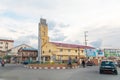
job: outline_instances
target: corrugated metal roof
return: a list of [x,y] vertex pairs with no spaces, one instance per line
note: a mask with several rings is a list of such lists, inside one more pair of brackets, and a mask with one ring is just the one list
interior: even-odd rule
[[81,45],[71,44],[63,43],[53,42],[49,42],[59,47],[64,47],[73,48],[77,48],[90,49],[96,49],[94,47]]
[[24,48],[21,50],[26,50],[33,51],[37,51],[37,49],[33,48]]
[[8,50],[8,51],[19,47],[24,45],[29,47],[34,48],[26,44],[22,44],[20,45],[19,45]]

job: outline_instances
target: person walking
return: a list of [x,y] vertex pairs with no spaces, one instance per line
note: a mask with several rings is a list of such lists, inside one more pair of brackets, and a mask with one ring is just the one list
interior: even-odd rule
[[84,69],[85,67],[85,60],[82,60],[82,65]]
[[72,61],[71,57],[69,57],[68,61],[68,65],[71,69],[72,67]]
[[1,62],[1,66],[4,67],[5,63],[3,59]]

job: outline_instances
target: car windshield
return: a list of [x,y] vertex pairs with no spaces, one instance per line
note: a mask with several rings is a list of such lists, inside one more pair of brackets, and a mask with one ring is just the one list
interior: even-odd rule
[[103,61],[101,64],[101,66],[114,66],[114,63],[111,61]]

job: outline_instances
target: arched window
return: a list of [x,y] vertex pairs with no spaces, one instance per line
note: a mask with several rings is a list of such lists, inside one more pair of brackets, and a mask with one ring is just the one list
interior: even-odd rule
[[49,50],[49,54],[51,52],[50,48]]
[[44,55],[44,50],[43,53]]
[[60,52],[63,52],[63,49],[60,49]]

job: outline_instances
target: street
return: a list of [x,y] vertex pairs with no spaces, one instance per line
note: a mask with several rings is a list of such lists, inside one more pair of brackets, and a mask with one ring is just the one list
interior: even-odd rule
[[55,70],[56,69],[50,70],[45,70],[41,69],[43,70],[35,69],[37,70],[33,69],[29,69],[24,67],[23,65],[19,64],[9,64],[5,65],[5,67],[1,67],[0,65],[0,80],[119,80],[120,78],[120,68],[118,68],[118,75],[108,74],[99,74],[99,67],[97,66],[89,66],[85,68],[81,68],[83,67],[76,69],[71,69]]

